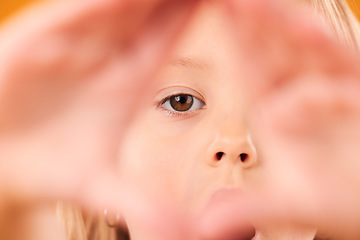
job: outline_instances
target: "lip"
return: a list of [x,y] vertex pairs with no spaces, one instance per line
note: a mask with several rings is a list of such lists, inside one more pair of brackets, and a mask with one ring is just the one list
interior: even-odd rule
[[200,230],[202,239],[211,240],[223,239],[226,240],[257,240],[258,238],[255,228],[251,222],[245,220],[241,221],[238,215],[234,215],[240,210],[236,208],[236,200],[241,198],[244,196],[244,192],[239,188],[223,187],[225,188],[220,188],[213,192],[203,210],[200,220]]

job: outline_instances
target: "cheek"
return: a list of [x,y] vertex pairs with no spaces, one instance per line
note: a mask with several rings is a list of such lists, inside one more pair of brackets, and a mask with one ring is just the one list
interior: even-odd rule
[[195,166],[199,163],[198,155],[199,149],[199,141],[192,131],[179,131],[170,124],[165,124],[158,121],[150,121],[143,117],[143,121],[133,125],[124,140],[123,147],[120,152],[119,163],[119,170],[123,178],[127,181],[129,181],[142,191],[169,201],[177,205],[181,203],[186,195],[188,184],[188,175],[199,175],[198,173],[194,173],[194,169],[199,169]]

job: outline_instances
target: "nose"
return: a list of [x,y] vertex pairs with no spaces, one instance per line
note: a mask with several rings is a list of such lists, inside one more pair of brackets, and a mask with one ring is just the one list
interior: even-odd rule
[[216,134],[213,141],[209,147],[208,164],[214,167],[219,166],[225,164],[230,164],[239,165],[244,169],[253,167],[257,162],[257,155],[256,150],[252,141],[250,135],[243,130],[236,129],[232,128],[234,129],[221,130]]

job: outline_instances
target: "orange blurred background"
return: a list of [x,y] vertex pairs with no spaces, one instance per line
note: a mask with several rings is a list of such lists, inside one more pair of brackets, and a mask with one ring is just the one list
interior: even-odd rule
[[359,20],[360,20],[360,0],[347,0],[348,3],[352,9]]
[[10,16],[18,10],[27,5],[33,2],[35,2],[38,0],[3,0],[1,1],[0,2],[0,23]]
[[[4,0],[0,2],[0,23],[19,9],[33,2],[40,1],[38,0]],[[353,10],[355,14],[358,18],[360,21],[360,0],[347,0],[350,6]]]

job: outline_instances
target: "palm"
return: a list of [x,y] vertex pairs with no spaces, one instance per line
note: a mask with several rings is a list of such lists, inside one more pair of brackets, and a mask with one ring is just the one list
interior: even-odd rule
[[[321,215],[320,221],[340,225],[337,217],[350,218],[351,211],[360,210],[358,203],[349,199],[359,199],[360,192],[357,186],[360,180],[358,177],[360,152],[356,146],[360,138],[360,94],[360,73],[356,64],[360,61],[349,50],[342,47],[334,40],[327,36],[321,28],[309,21],[306,12],[290,12],[283,11],[271,1],[266,3],[262,1],[229,1],[235,26],[235,35],[239,41],[240,62],[243,78],[252,80],[246,82],[253,104],[250,109],[253,113],[252,121],[260,148],[264,153],[264,164],[271,173],[269,185],[271,189],[279,189],[286,202],[296,203],[292,210],[303,217],[307,215],[309,221],[318,221],[310,218]],[[337,219],[336,223],[330,219]]]
[[[32,9],[3,29],[0,44],[2,65],[0,71],[2,86],[1,95],[0,128],[2,133],[0,143],[2,157],[0,170],[8,191],[24,194],[22,197],[55,199],[59,198],[79,201],[86,204],[95,205],[116,204],[116,196],[109,197],[114,188],[118,188],[114,164],[122,134],[134,113],[143,89],[173,44],[175,37],[185,24],[197,2],[192,1],[167,3],[163,1],[109,1],[77,2],[67,1],[49,2]],[[162,20],[172,17],[165,26]]]

